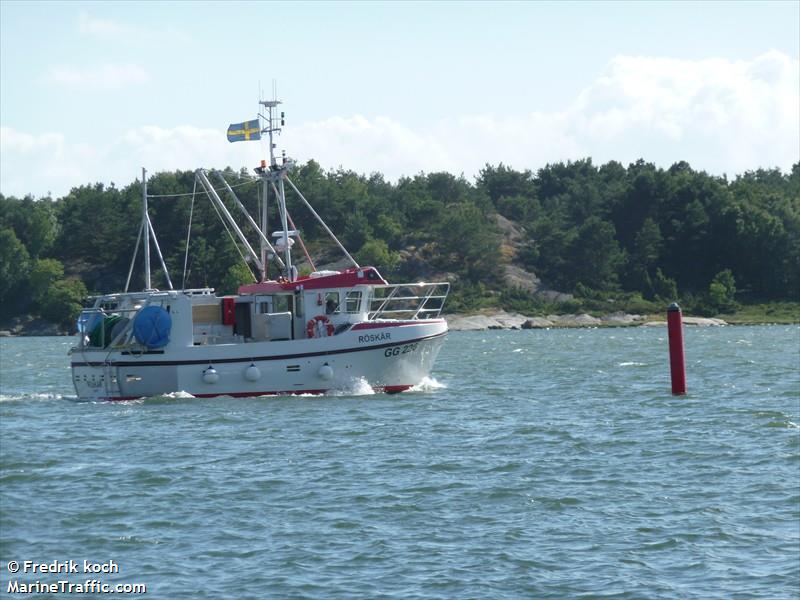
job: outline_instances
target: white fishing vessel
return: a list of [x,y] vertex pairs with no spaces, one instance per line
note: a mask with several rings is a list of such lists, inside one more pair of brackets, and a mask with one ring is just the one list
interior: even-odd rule
[[[198,170],[195,178],[260,275],[258,282],[240,287],[236,295],[218,296],[212,288],[174,290],[148,214],[147,173],[142,169],[142,221],[139,237],[143,246],[145,290],[128,292],[139,243],[138,239],[124,292],[96,296],[92,308],[85,309],[78,320],[79,342],[70,352],[73,382],[80,400],[127,400],[185,391],[196,397],[318,394],[366,383],[379,392],[402,392],[422,382],[429,375],[447,332],[447,324],[440,314],[449,290],[448,282],[389,284],[374,267],[358,265],[289,177],[294,162],[283,157],[279,165],[275,157],[273,137],[283,126],[283,112],[278,116],[278,100],[260,101],[265,110],[255,132],[269,135],[270,160],[255,170],[261,190],[260,224],[253,218],[220,173],[221,187],[215,190],[206,171]],[[315,271],[300,277],[291,256],[295,241],[302,243],[300,232],[292,227],[286,203],[286,186],[313,215],[352,264],[343,271]],[[218,192],[226,192],[260,240],[260,254],[256,252]],[[159,259],[169,290],[157,290],[151,286],[150,251],[151,241]],[[268,236],[268,200],[275,204],[280,223],[279,230]],[[268,279],[270,262],[280,275]]]

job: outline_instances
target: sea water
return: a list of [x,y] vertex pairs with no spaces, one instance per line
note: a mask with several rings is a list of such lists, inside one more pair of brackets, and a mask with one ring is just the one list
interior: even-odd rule
[[[146,598],[797,598],[800,593],[800,332],[797,326],[686,328],[687,396],[671,396],[665,328],[451,332],[429,381],[402,395],[373,394],[366,384],[323,397],[272,397],[245,399],[198,399],[182,394],[124,403],[76,403],[67,358],[70,338],[5,338],[0,343],[0,596],[19,597],[8,585],[95,581],[107,585],[146,584]],[[25,564],[75,561],[78,573],[25,572]],[[85,573],[83,563],[118,566],[116,572]]]

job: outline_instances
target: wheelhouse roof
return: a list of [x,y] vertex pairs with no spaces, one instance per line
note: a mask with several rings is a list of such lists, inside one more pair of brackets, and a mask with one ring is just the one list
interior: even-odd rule
[[295,291],[299,289],[310,290],[333,288],[351,288],[358,285],[384,286],[388,284],[374,267],[363,267],[361,268],[350,268],[344,271],[327,275],[316,276],[312,275],[301,277],[292,282],[286,281],[268,281],[241,286],[238,290],[240,295],[266,294]]

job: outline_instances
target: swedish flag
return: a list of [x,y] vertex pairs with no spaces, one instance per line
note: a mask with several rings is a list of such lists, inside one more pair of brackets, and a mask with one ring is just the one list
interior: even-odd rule
[[253,120],[241,123],[231,124],[227,131],[227,138],[229,142],[253,140],[259,140],[261,136],[261,131],[258,119]]

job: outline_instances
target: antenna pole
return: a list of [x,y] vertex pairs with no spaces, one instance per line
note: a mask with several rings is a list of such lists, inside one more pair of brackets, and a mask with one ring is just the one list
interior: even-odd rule
[[146,171],[144,167],[142,169],[142,224],[144,236],[144,242],[143,246],[144,254],[145,278],[145,292],[152,289],[151,281],[150,258],[150,245],[148,208]]
[[281,101],[274,99],[272,100],[263,100],[258,102],[268,110],[267,114],[265,118],[267,122],[266,127],[262,130],[262,134],[267,133],[269,137],[270,166],[276,166],[275,152],[274,133],[281,133],[281,127],[283,124],[283,113],[279,116],[276,110]]

